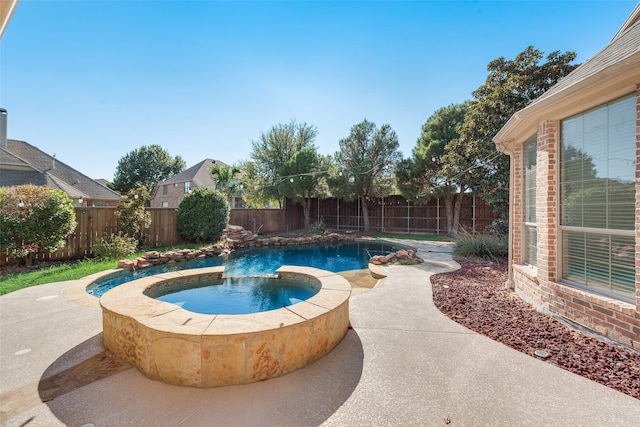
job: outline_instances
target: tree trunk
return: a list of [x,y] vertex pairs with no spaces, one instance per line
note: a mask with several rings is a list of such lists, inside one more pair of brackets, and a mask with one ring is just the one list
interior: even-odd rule
[[459,193],[455,194],[454,204],[453,209],[453,225],[452,229],[454,234],[458,234],[460,230],[460,216],[463,198],[465,189],[461,187]]
[[303,199],[302,206],[303,206],[304,220],[304,229],[308,231],[310,228],[310,207],[311,199],[309,198],[305,198],[307,199]]
[[364,225],[364,231],[370,231],[370,224],[368,212],[368,205],[367,200],[365,195],[361,196],[361,207]]
[[455,193],[450,193],[442,196],[444,201],[445,207],[445,214],[447,222],[447,235],[451,237],[454,233],[454,210],[453,205]]

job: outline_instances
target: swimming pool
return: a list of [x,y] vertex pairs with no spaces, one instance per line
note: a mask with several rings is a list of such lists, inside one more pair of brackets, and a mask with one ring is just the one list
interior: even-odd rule
[[285,265],[311,267],[318,268],[336,273],[344,271],[366,269],[371,256],[391,253],[401,249],[412,249],[408,247],[381,241],[355,241],[351,242],[340,242],[298,245],[259,247],[238,250],[228,255],[198,259],[186,262],[161,265],[133,271],[125,271],[106,276],[97,280],[87,287],[87,293],[99,297],[109,290],[119,285],[140,278],[178,270],[220,266],[225,266],[224,274],[229,277],[274,275],[279,267]]

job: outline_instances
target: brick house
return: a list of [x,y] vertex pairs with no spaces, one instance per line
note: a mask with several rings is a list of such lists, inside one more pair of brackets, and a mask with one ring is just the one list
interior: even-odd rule
[[[230,166],[218,160],[206,159],[199,163],[174,176],[159,184],[151,200],[151,207],[158,208],[177,208],[184,196],[194,189],[199,187],[216,188],[216,182],[211,174],[211,169],[216,165],[225,168]],[[234,206],[240,204],[241,197],[234,198]]]
[[508,286],[539,309],[578,323],[634,348],[640,349],[640,147],[640,5],[638,5],[608,45],[530,105],[514,114],[494,138],[497,148],[511,157],[509,267]]

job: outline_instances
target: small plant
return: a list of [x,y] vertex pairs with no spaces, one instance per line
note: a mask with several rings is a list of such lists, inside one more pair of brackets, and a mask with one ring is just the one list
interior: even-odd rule
[[508,241],[507,236],[463,234],[458,236],[455,240],[454,254],[465,257],[475,257],[491,259],[506,258],[508,254]]
[[108,259],[121,259],[135,253],[138,242],[136,238],[118,234],[111,234],[111,235],[104,237],[100,242],[93,245],[92,248],[92,253],[98,257]]
[[313,234],[324,234],[328,232],[328,230],[326,224],[321,220],[319,220],[310,225],[310,232]]

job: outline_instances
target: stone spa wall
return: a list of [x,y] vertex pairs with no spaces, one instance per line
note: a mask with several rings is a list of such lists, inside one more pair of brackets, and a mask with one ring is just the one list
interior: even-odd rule
[[347,280],[336,274],[315,268],[283,266],[277,272],[277,276],[312,281],[321,285],[320,291],[308,300],[279,309],[258,313],[238,315],[209,315],[190,312],[176,305],[153,299],[145,295],[145,291],[157,286],[169,286],[177,282],[193,282],[222,277],[224,267],[211,267],[167,273],[135,280],[112,289],[100,299],[103,316],[104,343],[106,348],[117,356],[131,363],[150,378],[172,384],[197,387],[210,387],[245,384],[279,376],[309,365],[332,350],[345,336],[349,323],[349,301],[351,286]]

